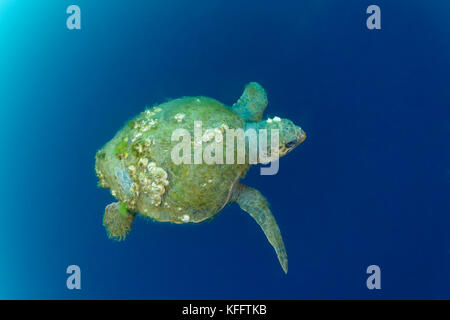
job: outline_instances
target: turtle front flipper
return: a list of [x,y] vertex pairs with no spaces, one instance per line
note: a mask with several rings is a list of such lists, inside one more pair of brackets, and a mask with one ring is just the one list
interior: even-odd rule
[[110,204],[106,207],[103,220],[103,224],[106,229],[108,237],[114,240],[120,241],[125,239],[129,232],[130,232],[132,223],[134,219],[135,214],[128,212],[125,204],[123,203],[116,202]]
[[279,261],[285,273],[288,271],[288,261],[285,246],[278,226],[274,217],[271,212],[267,201],[258,190],[239,183],[236,190],[235,198],[241,209],[245,211],[251,215],[261,227],[270,243],[276,251]]
[[246,122],[252,122],[261,121],[264,111],[267,106],[268,102],[267,95],[265,91],[262,86],[255,82],[251,82],[246,86],[244,91],[239,100],[232,106],[232,110],[242,117]]

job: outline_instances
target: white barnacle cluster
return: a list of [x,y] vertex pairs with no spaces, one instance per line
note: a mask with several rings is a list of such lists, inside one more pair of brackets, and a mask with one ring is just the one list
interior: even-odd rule
[[207,129],[203,135],[202,137],[202,141],[205,142],[209,142],[214,139],[215,135],[216,134],[214,129]]
[[[138,121],[135,121],[133,126],[134,132],[132,136],[131,141],[132,143],[136,141],[142,137],[144,133],[157,126],[158,122],[159,121],[155,118],[144,118]],[[153,111],[146,110],[145,113],[147,116],[147,112],[153,113]]]
[[[143,194],[146,197],[150,199],[150,203],[155,206],[160,206],[162,199],[162,197],[166,190],[166,188],[169,184],[168,180],[168,176],[166,172],[163,168],[157,166],[157,164],[151,160],[151,151],[150,147],[155,144],[155,140],[151,140],[149,137],[138,141],[133,144],[132,149],[135,153],[136,161],[127,168],[129,174],[134,183],[131,191],[135,199]],[[146,125],[148,125],[150,121],[147,121]]]
[[[146,154],[149,155],[150,153],[150,147],[153,143],[151,139],[147,138],[142,141],[137,142],[133,144],[132,149],[136,154],[139,158],[138,162],[141,158],[142,158],[142,156]],[[144,161],[146,160],[141,160]]]
[[166,188],[169,184],[167,172],[162,168],[157,166],[155,162],[150,162],[149,159],[142,157],[137,162],[138,168],[132,165],[128,167],[128,171],[131,177],[137,182],[131,190],[135,197],[138,197],[142,193],[149,197],[151,204],[157,206],[161,204],[162,197],[166,190]]
[[140,158],[138,161],[138,166],[143,169],[144,169],[148,166],[149,160],[146,158]]
[[131,142],[135,142],[137,140],[142,137],[142,133],[141,132],[137,132],[135,133],[134,133],[131,139]]
[[152,110],[148,109],[147,111],[146,109],[144,113],[146,117],[153,117],[156,113],[155,114],[154,110]]
[[155,108],[145,110],[144,113],[144,115],[147,117],[145,118],[150,118],[154,117],[157,113],[161,112],[163,110],[159,107],[153,107]]
[[155,127],[157,125],[158,121],[157,119],[152,118],[148,120],[148,127],[151,128]]
[[211,129],[207,129],[203,135],[202,137],[202,141],[206,143],[207,142],[211,142],[209,141],[215,140],[216,143],[221,143],[223,140],[223,138],[225,131],[229,129],[228,125],[227,125],[223,123],[217,128]]
[[151,162],[147,167],[148,173],[150,177],[151,185],[146,184],[146,188],[143,193],[148,192],[150,198],[153,205],[158,206],[161,204],[161,196],[165,193],[167,185],[169,185],[168,178],[166,171],[160,167],[157,167],[155,163]]
[[230,129],[228,125],[224,123],[223,123],[217,128],[215,128],[215,140],[217,143],[221,143],[223,141],[223,137],[226,131]]
[[281,118],[280,118],[277,116],[273,117],[275,118],[269,118],[265,121],[267,121],[267,123],[277,122],[281,122]]
[[179,123],[183,122],[184,118],[185,118],[185,114],[183,113],[177,113],[174,117],[175,120]]

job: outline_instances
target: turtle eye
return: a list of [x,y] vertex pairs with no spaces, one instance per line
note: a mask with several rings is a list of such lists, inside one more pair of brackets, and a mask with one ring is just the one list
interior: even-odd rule
[[292,140],[288,142],[284,145],[288,148],[290,148],[294,147],[297,143],[297,142],[296,140]]

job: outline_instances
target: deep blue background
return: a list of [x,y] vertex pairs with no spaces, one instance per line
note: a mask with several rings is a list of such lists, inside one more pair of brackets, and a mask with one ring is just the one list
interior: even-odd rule
[[[450,127],[450,3],[446,1],[330,1],[260,1],[178,0],[123,1],[89,0],[61,1],[1,0],[0,5],[0,134],[1,148],[0,298],[52,298],[249,299],[360,298],[365,299],[450,298],[450,239],[449,235]],[[136,221],[126,242],[118,243],[108,240],[102,225],[103,208],[113,200],[107,191],[97,188],[94,167],[94,153],[115,134],[124,122],[151,104],[186,95],[206,95],[232,105],[249,81],[259,81],[267,90],[269,98],[268,116],[288,117],[303,127],[309,137],[300,147],[280,162],[280,172],[274,176],[260,176],[258,168],[253,168],[244,182],[259,189],[269,200],[285,240],[289,258],[289,274],[284,276],[273,251],[255,222],[233,204],[210,223],[183,226]],[[82,7],[82,31],[69,31],[66,27],[66,7],[72,3]],[[77,263],[82,269],[82,291],[66,290],[66,266]],[[382,267],[381,291],[369,291],[366,287],[366,268],[373,263]],[[368,31],[365,10],[371,4],[378,4],[382,11],[382,30]]]

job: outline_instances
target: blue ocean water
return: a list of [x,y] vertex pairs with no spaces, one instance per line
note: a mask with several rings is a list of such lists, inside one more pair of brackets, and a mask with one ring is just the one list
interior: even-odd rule
[[[1,152],[0,298],[48,299],[419,299],[450,298],[449,180],[450,88],[450,5],[449,1],[368,1],[294,0],[265,1],[175,0],[132,1],[80,0],[68,1],[0,0],[0,72]],[[284,275],[273,251],[256,223],[236,205],[228,207],[210,223],[184,226],[136,220],[128,240],[118,243],[108,240],[101,222],[105,206],[114,200],[106,190],[97,188],[93,155],[130,118],[149,105],[182,96],[206,95],[232,105],[250,80],[263,84],[270,98],[266,115],[290,118],[307,132],[307,141],[281,161],[278,175],[260,177],[258,168],[252,168],[244,182],[260,190],[268,198],[283,235],[289,258],[289,273]],[[81,8],[82,30],[66,29],[66,8],[73,3]],[[373,3],[381,8],[382,30],[366,29],[366,8]],[[66,289],[66,267],[73,264],[81,266],[81,290]],[[367,290],[367,266],[378,265],[381,270],[381,290]]]

